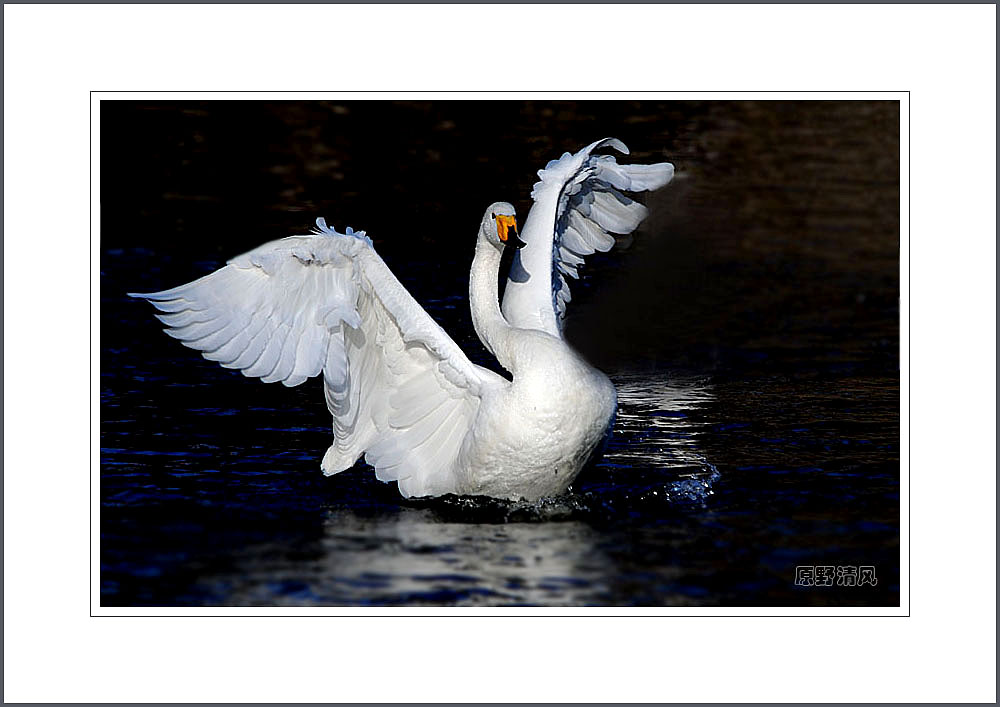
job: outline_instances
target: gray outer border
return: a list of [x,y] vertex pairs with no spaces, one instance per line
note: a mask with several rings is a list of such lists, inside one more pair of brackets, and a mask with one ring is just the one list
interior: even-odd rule
[[[138,2],[101,2],[95,3],[84,0],[14,0],[3,4],[43,5],[82,4],[92,5],[137,4],[201,5],[209,4],[269,5],[296,4],[344,5],[351,4],[384,5],[406,4],[419,5],[428,4],[419,0],[367,0],[362,3],[338,2],[328,2],[324,0],[251,0],[244,2],[237,0],[216,0],[212,3],[201,0],[183,0],[176,2],[158,2],[154,0],[142,0]],[[695,4],[718,5],[757,5],[762,4],[751,0],[703,0]],[[820,0],[810,0],[806,2],[793,3],[800,5],[869,5],[874,3],[861,1],[827,2]],[[546,4],[609,4],[604,0],[584,0],[578,3],[571,0],[546,0]],[[934,0],[918,0],[914,2],[905,2],[901,0],[890,0],[889,4],[911,5],[930,4],[936,5],[945,4]],[[630,4],[680,5],[689,3],[677,2],[660,2],[656,0],[630,0]],[[498,4],[482,0],[478,2],[461,2],[461,0],[445,0],[445,4],[466,4],[477,5]],[[499,4],[508,5],[533,5],[538,3],[528,0],[514,0]],[[966,0],[962,5],[997,5],[987,0]]]

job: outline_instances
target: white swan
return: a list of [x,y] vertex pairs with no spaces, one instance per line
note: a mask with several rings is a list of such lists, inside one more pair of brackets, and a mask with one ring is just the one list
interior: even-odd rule
[[[512,376],[511,381],[473,363],[392,275],[363,232],[336,233],[320,217],[313,235],[283,238],[234,258],[222,269],[188,284],[158,293],[134,294],[155,304],[167,333],[225,367],[239,369],[245,375],[292,386],[323,373],[326,402],[333,417],[334,440],[321,461],[327,475],[351,468],[362,455],[382,481],[396,481],[403,497],[432,496],[454,493],[532,500],[564,492],[610,426],[616,407],[616,391],[608,378],[581,358],[563,339],[561,325],[570,296],[566,276],[575,277],[584,255],[609,250],[616,241],[609,233],[626,234],[637,228],[647,209],[621,193],[657,189],[673,178],[672,164],[619,165],[613,156],[591,154],[604,145],[629,153],[619,140],[608,138],[547,164],[532,192],[533,204],[518,241],[514,207],[502,201],[489,206],[480,225],[470,277],[470,302],[475,330],[483,344]],[[525,245],[515,256],[501,309],[498,300],[498,271],[503,248],[512,244]]]

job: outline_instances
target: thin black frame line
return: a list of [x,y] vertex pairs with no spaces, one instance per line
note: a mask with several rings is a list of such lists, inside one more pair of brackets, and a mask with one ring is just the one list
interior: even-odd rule
[[[89,235],[88,274],[89,295],[93,303],[93,297],[93,176],[93,92],[91,92],[88,104],[88,164],[89,168],[88,181],[90,199],[88,206],[88,231]],[[90,439],[93,440],[94,431],[93,424],[93,407],[92,403],[94,394],[93,367],[93,309],[91,305],[88,317],[88,368],[89,385],[88,426]],[[88,503],[89,535],[88,552],[90,572],[93,573],[93,509],[95,500],[93,489],[93,476],[91,472],[89,480],[89,494]],[[89,610],[92,617],[93,597],[93,576],[88,576],[88,584]],[[89,448],[89,452],[91,459],[94,451]],[[97,468],[100,474],[100,463]]]
[[[412,615],[377,614],[373,615],[306,614],[292,615],[257,614],[245,616],[234,615],[164,614],[106,615],[93,613],[93,576],[88,581],[89,618],[355,618],[621,618],[871,618],[911,618],[912,584],[907,582],[907,614],[837,615],[742,615],[735,614],[717,615],[685,614],[681,615],[657,614],[643,615],[635,614],[619,615],[615,614],[525,615],[502,614],[478,616],[474,614]],[[90,100],[88,104],[89,148],[88,153],[91,171],[88,178],[91,201],[88,207],[90,222],[88,227],[90,251],[88,255],[89,269],[88,276],[91,298],[93,294],[93,177],[92,170],[93,148],[93,93],[104,92],[94,89],[89,92]],[[907,94],[907,135],[908,173],[906,202],[908,218],[907,243],[912,245],[911,230],[912,208],[909,189],[912,172],[912,149],[910,135],[912,120],[910,109],[911,90],[887,92]],[[93,569],[93,474],[89,481],[90,494],[88,514],[90,525],[89,558],[91,573]],[[93,308],[89,311],[88,358],[91,379],[89,389],[91,399],[93,395],[92,367],[93,349]],[[908,307],[908,370],[912,379],[911,325],[912,315]],[[912,475],[912,435],[908,435],[908,451],[907,484],[909,493]],[[201,93],[206,91],[185,91],[181,90],[155,91],[127,90],[114,93]],[[821,91],[821,93],[886,93],[874,90],[853,91],[847,90]],[[908,493],[908,520],[912,520],[912,494]],[[908,400],[908,425],[912,421],[912,395]],[[908,573],[912,564],[912,544],[908,543]],[[269,93],[314,93],[314,91],[300,91],[282,90]],[[93,436],[93,412],[91,407],[89,414],[91,441]],[[908,283],[911,286],[912,264],[907,261]],[[710,93],[753,93],[753,91],[713,91]],[[790,90],[781,93],[817,93],[809,90]],[[448,91],[448,93],[479,93],[471,90]],[[247,93],[243,91],[227,90],[212,93]],[[678,91],[650,91],[645,93],[682,93]],[[518,91],[504,90],[490,93],[523,93]],[[605,91],[602,93],[635,93],[628,91]],[[371,90],[351,93],[386,93]],[[247,608],[235,606],[222,606],[217,608]],[[575,93],[572,91],[558,91],[555,93]],[[248,93],[259,93],[266,91],[255,90]],[[433,91],[418,91],[425,94]]]
[[[485,92],[490,94],[505,93],[515,93],[523,95],[536,93],[555,94],[609,93],[634,95],[655,93],[660,94],[729,93],[795,93],[828,94],[849,93],[854,94],[877,93],[903,93],[910,94],[910,90],[876,90],[872,89],[860,90],[839,89],[835,90],[774,89],[693,91],[661,90],[634,91],[624,90],[604,90],[596,91],[592,89],[569,90],[565,89],[549,91],[539,89],[526,91],[510,89],[498,89]],[[132,93],[155,94],[182,93],[188,94],[207,93],[290,93],[299,94],[326,93],[377,93],[381,94],[396,93],[405,94],[426,93],[472,93],[483,94],[483,91],[467,89],[438,90],[432,89],[418,91],[406,90],[347,90],[339,89],[317,90],[290,90],[286,89],[272,90],[263,89],[243,90],[226,89],[220,90],[203,89],[193,90],[115,90],[91,89],[90,93]],[[757,99],[761,100],[781,100],[779,99]],[[602,100],[597,98],[585,100]]]

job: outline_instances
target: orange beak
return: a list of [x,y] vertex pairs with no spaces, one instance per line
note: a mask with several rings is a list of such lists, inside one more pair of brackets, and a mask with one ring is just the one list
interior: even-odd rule
[[498,236],[501,242],[507,243],[509,237],[507,232],[512,228],[516,238],[518,232],[517,229],[516,218],[511,215],[497,215],[496,220]]

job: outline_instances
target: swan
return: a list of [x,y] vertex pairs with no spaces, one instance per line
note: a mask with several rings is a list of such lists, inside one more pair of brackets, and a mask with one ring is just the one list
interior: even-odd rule
[[[336,232],[320,217],[313,233],[272,241],[228,261],[223,268],[190,283],[156,293],[128,293],[153,303],[168,334],[223,366],[263,380],[293,386],[322,374],[327,407],[333,418],[333,441],[322,458],[321,470],[329,476],[350,468],[363,456],[381,481],[395,482],[405,498],[459,494],[532,501],[564,493],[611,426],[616,410],[616,391],[608,377],[585,361],[563,338],[562,325],[570,295],[567,278],[577,278],[584,256],[613,247],[616,234],[630,234],[646,216],[646,208],[623,193],[656,190],[672,180],[674,169],[670,163],[623,165],[612,156],[593,153],[606,146],[628,155],[628,148],[616,138],[606,138],[547,163],[532,191],[533,204],[519,234],[514,207],[505,201],[489,205],[480,222],[469,280],[469,297],[474,327],[481,342],[511,376],[510,380],[473,362],[405,289],[378,255],[364,231]],[[504,248],[516,248],[501,308],[498,298],[498,273]]]

